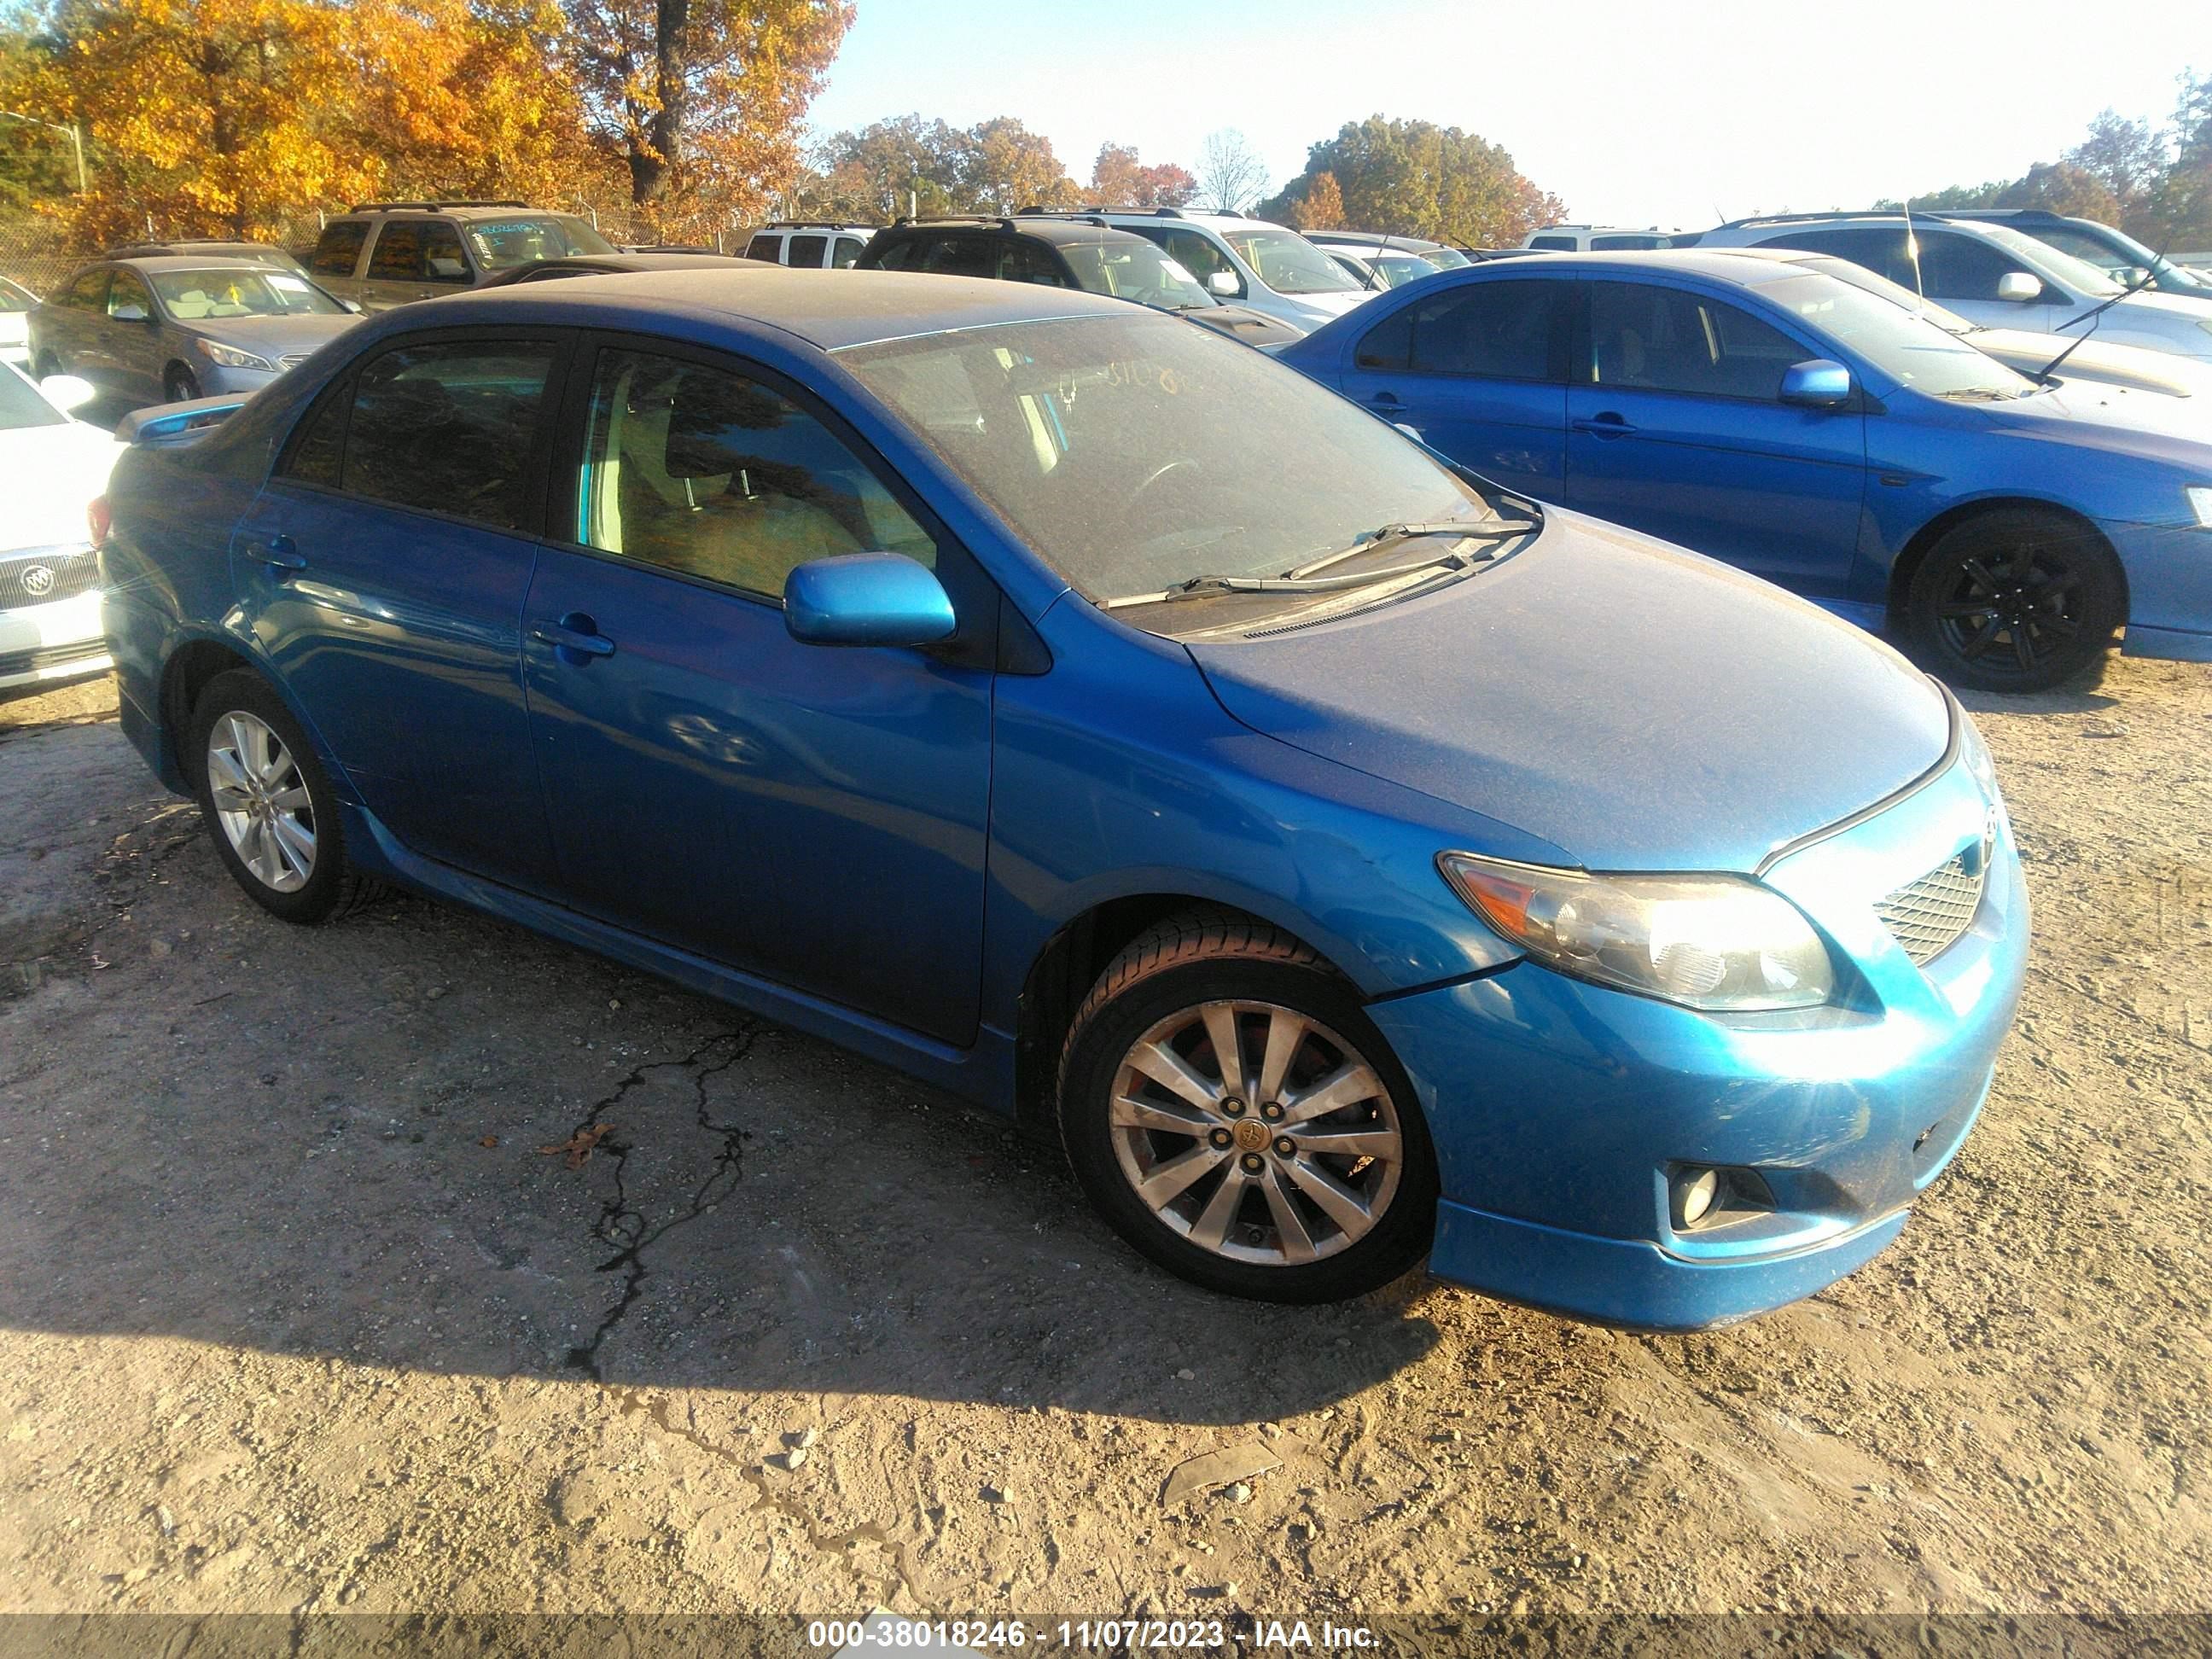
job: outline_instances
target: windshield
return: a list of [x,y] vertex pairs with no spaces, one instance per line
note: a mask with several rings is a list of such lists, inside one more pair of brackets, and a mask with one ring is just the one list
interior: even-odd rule
[[46,400],[21,374],[7,366],[0,366],[0,430],[64,424],[69,417]]
[[[2132,268],[2147,269],[2154,272],[2162,287],[2198,290],[2211,286],[2119,229],[2108,226],[2098,226],[2096,234],[2068,226],[2044,229],[2038,238],[2112,274],[2116,280],[2122,280],[2118,270]],[[2113,256],[2120,256],[2120,269],[2114,270]]]
[[1381,252],[1368,257],[1370,264],[1376,272],[1382,285],[1394,288],[1421,277],[1435,274],[1438,268],[1424,256],[1388,252]]
[[1948,332],[1959,336],[1978,331],[1982,326],[1932,301],[1926,301],[1911,290],[1865,267],[1833,255],[1808,255],[1789,261],[1826,275],[1920,315]]
[[1059,250],[1085,290],[1127,299],[1160,309],[1178,310],[1208,307],[1218,303],[1182,265],[1150,241],[1133,236],[1126,242],[1066,245]]
[[307,314],[344,315],[344,307],[307,280],[272,267],[239,266],[149,273],[149,277],[167,311],[179,321]]
[[1449,247],[1439,246],[1419,250],[1421,258],[1440,269],[1451,269],[1468,266],[1474,263],[1457,250]]
[[1802,319],[1810,327],[1840,342],[1903,386],[1933,396],[1956,398],[2024,397],[2035,392],[2036,385],[1930,322],[1863,289],[1809,272],[1760,287],[1757,292]]
[[2029,270],[2050,274],[2081,294],[2102,299],[2124,291],[2104,271],[2051,245],[2002,225],[1985,224],[1980,227],[1985,234],[2027,262]]
[[616,250],[583,219],[564,215],[533,215],[501,220],[471,222],[463,227],[480,267],[488,271],[503,270],[538,261],[575,254],[607,254]]
[[[1480,495],[1386,424],[1312,380],[1220,334],[1133,310],[1125,317],[1091,317],[1004,325],[846,349],[839,360],[896,413],[1043,558],[1091,600],[1159,592],[1202,575],[1273,577],[1395,525],[1462,520],[1479,526],[1496,517]],[[1215,627],[1223,618],[1302,603],[1297,595],[1227,594],[1190,604],[1147,605],[1123,613],[1155,631]]]
[[38,303],[36,297],[25,289],[8,279],[0,278],[0,313],[18,313],[29,310]]
[[1223,239],[1272,290],[1286,295],[1356,291],[1361,287],[1318,247],[1295,234],[1278,230],[1238,228],[1222,232]]

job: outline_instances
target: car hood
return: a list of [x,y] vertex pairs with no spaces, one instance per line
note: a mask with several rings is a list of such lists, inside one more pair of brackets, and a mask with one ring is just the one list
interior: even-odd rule
[[1964,337],[1966,343],[2024,373],[2039,374],[2063,351],[2067,354],[2057,377],[2067,383],[2096,381],[2179,397],[2203,397],[2212,402],[2212,366],[2176,354],[2090,339],[2069,350],[2071,337],[2016,330],[1978,329]]
[[84,543],[88,537],[86,507],[90,500],[106,489],[110,471],[125,447],[96,427],[74,421],[57,425],[0,430],[0,474],[9,480],[7,511],[0,516],[0,552],[21,548]]
[[213,319],[185,325],[187,331],[196,335],[270,358],[313,352],[331,339],[356,325],[362,319],[351,314],[341,316],[310,315]]
[[1934,684],[1885,645],[1767,583],[1632,532],[1555,509],[1536,544],[1435,594],[1269,638],[1188,645],[1220,702],[1240,723],[1313,754],[1422,792],[1545,839],[1585,868],[1638,871],[1752,870],[1773,849],[1876,803],[1929,770],[1949,745],[1949,710]]
[[1288,321],[1241,306],[1224,304],[1204,307],[1194,307],[1179,313],[1189,320],[1263,349],[1283,346],[1304,337],[1303,331]]
[[2212,410],[2202,400],[2097,382],[2065,380],[2062,368],[2062,384],[2049,391],[2009,403],[1954,405],[1976,410],[1994,427],[2037,439],[2142,459],[2161,461],[2191,470],[2196,483],[2212,477]]

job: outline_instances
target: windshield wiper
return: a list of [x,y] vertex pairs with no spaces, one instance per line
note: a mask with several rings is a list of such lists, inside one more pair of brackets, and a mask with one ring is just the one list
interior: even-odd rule
[[1313,573],[1353,556],[1413,540],[1449,535],[1459,542],[1501,539],[1538,528],[1534,521],[1500,521],[1472,525],[1463,520],[1392,525],[1344,550],[1328,554],[1274,578],[1211,574],[1197,576],[1157,592],[1120,596],[1100,602],[1104,610],[1231,593],[1308,593],[1340,591],[1381,583],[1434,568],[1469,568],[1492,561],[1498,555],[1487,548],[1474,552],[1457,546],[1435,556],[1411,560],[1380,568],[1322,576]]

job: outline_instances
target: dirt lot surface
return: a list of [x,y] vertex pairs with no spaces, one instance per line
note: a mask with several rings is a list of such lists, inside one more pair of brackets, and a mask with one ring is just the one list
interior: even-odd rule
[[[0,708],[0,1610],[930,1610],[939,1613],[1653,1609],[2160,1611],[2212,1608],[2212,670],[2117,661],[2098,690],[1978,702],[2027,851],[2038,942],[2027,999],[1982,1125],[1892,1251],[1814,1300],[1745,1326],[1684,1339],[1592,1330],[1437,1285],[1318,1311],[1235,1305],[1186,1288],[1139,1262],[1091,1218],[1048,1157],[899,1076],[501,924],[415,900],[392,900],[320,932],[286,927],[237,894],[185,805],[161,795],[89,691]],[[1219,1449],[1260,1468],[1241,1487],[1163,1498],[1179,1464]],[[592,1123],[612,1126],[580,1168],[541,1151]]]

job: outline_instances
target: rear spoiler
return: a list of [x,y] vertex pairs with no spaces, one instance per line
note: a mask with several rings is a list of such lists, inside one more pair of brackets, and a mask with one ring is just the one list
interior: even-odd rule
[[115,428],[115,435],[122,443],[147,447],[179,447],[192,442],[240,410],[250,394],[234,394],[143,408],[124,416]]

